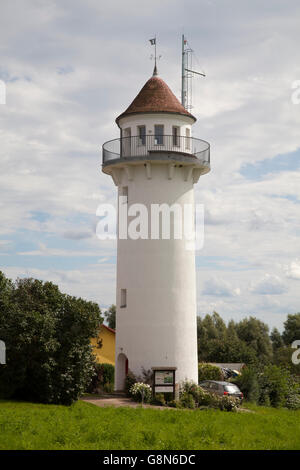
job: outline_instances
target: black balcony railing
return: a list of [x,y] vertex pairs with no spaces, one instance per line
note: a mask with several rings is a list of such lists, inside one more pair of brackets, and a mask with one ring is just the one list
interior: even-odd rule
[[210,146],[208,142],[191,137],[168,135],[160,135],[156,136],[152,135],[145,135],[141,137],[137,136],[120,138],[109,141],[103,144],[103,166],[114,160],[138,157],[149,158],[156,153],[174,153],[183,154],[184,156],[197,159],[205,164],[210,164]]

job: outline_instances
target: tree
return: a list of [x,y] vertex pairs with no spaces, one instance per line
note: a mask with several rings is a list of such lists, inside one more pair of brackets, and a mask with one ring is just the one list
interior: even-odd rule
[[224,379],[222,372],[220,368],[207,363],[199,363],[198,368],[198,381],[199,383],[205,380],[215,380],[219,381]]
[[270,337],[272,343],[273,351],[274,352],[283,346],[284,344],[282,337],[280,333],[277,328],[273,328]]
[[249,350],[253,352],[255,356],[257,361],[261,363],[269,363],[272,358],[272,345],[269,336],[269,329],[267,325],[261,321],[253,317],[244,319],[236,325],[236,329],[238,337],[246,344]]
[[285,406],[286,400],[289,390],[290,373],[285,369],[271,364],[264,367],[263,372],[258,375],[258,380],[260,388],[260,398],[259,400],[261,404],[270,403],[271,406],[276,407]]
[[297,314],[289,314],[286,321],[284,323],[284,330],[282,336],[284,343],[288,346],[290,346],[294,340],[300,340],[300,313],[295,313]]
[[253,363],[257,361],[257,351],[247,343],[245,339],[239,337],[238,332],[240,323],[236,323],[232,320],[226,325],[218,313],[214,312],[213,315],[206,315],[204,319],[198,317],[197,322],[198,346],[198,355],[199,361],[208,362],[238,362]]
[[102,320],[99,308],[97,304],[90,302],[61,293],[55,284],[32,279],[20,279],[13,283],[0,272],[0,338],[6,343],[7,364],[0,367],[0,396],[17,398],[48,403],[70,404],[79,397],[83,391],[93,372],[94,359],[90,342],[90,337],[96,337]]
[[112,304],[108,310],[104,312],[104,315],[109,327],[113,329],[116,329],[116,306]]

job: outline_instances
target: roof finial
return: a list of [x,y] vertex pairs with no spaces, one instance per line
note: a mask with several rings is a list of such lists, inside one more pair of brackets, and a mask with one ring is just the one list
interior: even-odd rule
[[[151,44],[155,46],[155,52],[154,57],[155,63],[153,72],[153,76],[157,76],[158,75],[157,66],[157,62],[156,45],[156,35],[154,38],[149,40]],[[160,55],[158,59],[161,57]],[[153,58],[153,57],[154,56],[150,57]]]

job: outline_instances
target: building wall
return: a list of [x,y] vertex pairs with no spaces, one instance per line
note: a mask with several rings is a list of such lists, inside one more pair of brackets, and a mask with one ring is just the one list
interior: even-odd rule
[[174,114],[160,113],[151,113],[142,115],[138,114],[129,115],[119,120],[119,125],[121,129],[124,129],[131,126],[131,136],[138,136],[138,126],[142,125],[146,125],[146,134],[154,134],[154,125],[158,125],[160,124],[164,125],[164,135],[172,135],[172,127],[176,126],[180,127],[181,132],[179,133],[185,137],[185,128],[189,128],[191,131],[194,120],[188,116],[178,115]]
[[[93,347],[93,351],[96,357],[96,361],[99,363],[107,363],[115,365],[115,333],[108,329],[102,326],[99,333],[98,338],[91,339],[91,343]],[[102,341],[102,347],[100,348],[97,347],[97,342],[101,339]]]
[[[186,240],[129,240],[118,240],[117,279],[116,351],[116,389],[121,389],[125,375],[119,375],[118,357],[122,358],[119,368],[123,368],[124,354],[128,359],[129,370],[140,376],[143,368],[148,369],[152,367],[177,367],[176,382],[186,379],[198,381],[197,361],[196,307],[195,253],[186,249]],[[121,196],[123,186],[128,186],[128,205],[136,202],[145,204],[149,211],[152,203],[163,204],[194,204],[193,176],[185,181],[184,168],[176,167],[172,178],[168,179],[168,164],[151,165],[151,180],[147,176],[144,163],[134,167],[134,175],[131,181],[124,170],[119,186],[119,192]],[[125,308],[121,308],[121,289],[127,289],[127,304]]]

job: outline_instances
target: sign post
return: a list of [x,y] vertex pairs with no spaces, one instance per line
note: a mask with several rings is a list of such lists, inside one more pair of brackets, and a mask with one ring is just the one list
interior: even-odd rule
[[156,393],[173,393],[173,399],[175,399],[175,377],[176,367],[152,367],[153,373],[153,385],[152,389],[154,397]]

